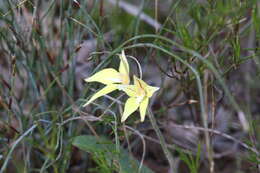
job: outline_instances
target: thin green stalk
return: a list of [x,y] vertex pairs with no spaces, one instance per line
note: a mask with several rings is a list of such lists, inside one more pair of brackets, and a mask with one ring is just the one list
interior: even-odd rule
[[172,155],[168,149],[166,142],[157,124],[154,116],[151,110],[149,108],[148,111],[148,115],[154,130],[155,130],[157,136],[158,136],[161,146],[166,157],[169,163],[171,171],[174,173],[177,172],[177,168],[175,166],[174,157],[173,159]]

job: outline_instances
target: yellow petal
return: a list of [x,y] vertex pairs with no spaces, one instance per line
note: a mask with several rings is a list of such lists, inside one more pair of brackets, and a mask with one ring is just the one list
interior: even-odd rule
[[106,68],[108,69],[104,69],[96,73],[92,76],[88,78],[85,79],[86,82],[99,82],[105,84],[121,83],[122,81],[120,73],[115,70],[116,69],[110,68]]
[[141,89],[143,89],[146,93],[148,97],[151,97],[154,93],[155,92],[160,89],[158,88],[160,87],[154,87],[149,85],[142,80],[138,78],[135,76],[134,77],[134,84]]
[[141,79],[137,78],[134,74],[134,85],[139,88],[142,88],[141,81]]
[[126,101],[125,105],[123,115],[121,119],[121,122],[124,122],[132,113],[138,109],[139,105],[138,100],[137,102],[136,98],[131,97]]
[[147,97],[145,97],[141,103],[139,109],[141,118],[141,122],[143,122],[145,118],[147,107],[149,102],[149,98]]
[[130,97],[136,97],[137,95],[137,87],[134,85],[122,85],[121,90],[122,90]]
[[117,89],[117,85],[108,85],[104,87],[104,88],[100,90],[92,96],[90,100],[85,104],[82,106],[84,107],[91,103],[92,102],[96,99],[113,91]]
[[154,93],[155,92],[161,88],[157,87],[153,87],[148,85],[146,89],[147,95],[148,97],[152,97],[152,96]]
[[121,51],[123,52],[119,55],[120,61],[119,71],[122,75],[123,74],[127,76],[129,76],[129,65],[127,59],[125,55],[124,50]]

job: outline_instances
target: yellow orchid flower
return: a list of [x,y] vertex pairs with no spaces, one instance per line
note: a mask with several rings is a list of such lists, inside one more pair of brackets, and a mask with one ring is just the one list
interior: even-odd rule
[[129,85],[126,87],[122,89],[122,90],[126,92],[126,93],[130,98],[126,101],[123,114],[121,121],[122,122],[123,122],[135,111],[139,108],[141,120],[142,123],[144,121],[147,108],[148,107],[149,99],[159,88],[157,87],[150,86],[140,79],[135,76],[134,77],[134,85]]
[[119,56],[120,60],[119,71],[114,70],[116,69],[111,68],[107,68],[100,71],[96,73],[90,77],[85,79],[86,82],[99,82],[106,85],[103,89],[99,90],[96,94],[93,95],[89,101],[85,104],[82,106],[86,106],[92,102],[96,99],[113,91],[117,89],[121,89],[122,87],[119,86],[124,85],[129,85],[130,81],[129,74],[129,65],[126,58],[124,51],[122,50],[121,54]]

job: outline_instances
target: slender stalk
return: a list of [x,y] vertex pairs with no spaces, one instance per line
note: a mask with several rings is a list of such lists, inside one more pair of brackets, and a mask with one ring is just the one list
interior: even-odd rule
[[152,126],[153,127],[155,131],[157,136],[158,136],[161,146],[166,157],[169,163],[171,171],[174,173],[176,172],[176,168],[174,164],[174,159],[171,154],[168,148],[167,147],[166,141],[165,140],[157,124],[153,114],[151,110],[149,108],[148,110],[148,115],[151,122]]
[[[206,70],[204,72],[204,96],[205,110],[205,114],[202,114],[203,125],[207,130],[208,126],[208,95],[208,84],[209,72],[210,71]],[[208,131],[204,131],[206,147],[208,158],[210,165],[210,173],[214,173],[214,165],[213,154],[214,154],[212,149],[210,145],[211,144],[210,139],[209,133]]]

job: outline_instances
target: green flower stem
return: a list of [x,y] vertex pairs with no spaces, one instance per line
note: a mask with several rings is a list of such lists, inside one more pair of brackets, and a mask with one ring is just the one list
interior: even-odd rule
[[166,142],[157,124],[153,114],[151,110],[148,107],[148,115],[151,122],[152,126],[155,131],[157,136],[158,136],[161,146],[166,157],[169,163],[171,171],[174,173],[177,172],[176,168],[174,164],[174,159],[171,154],[167,147]]

